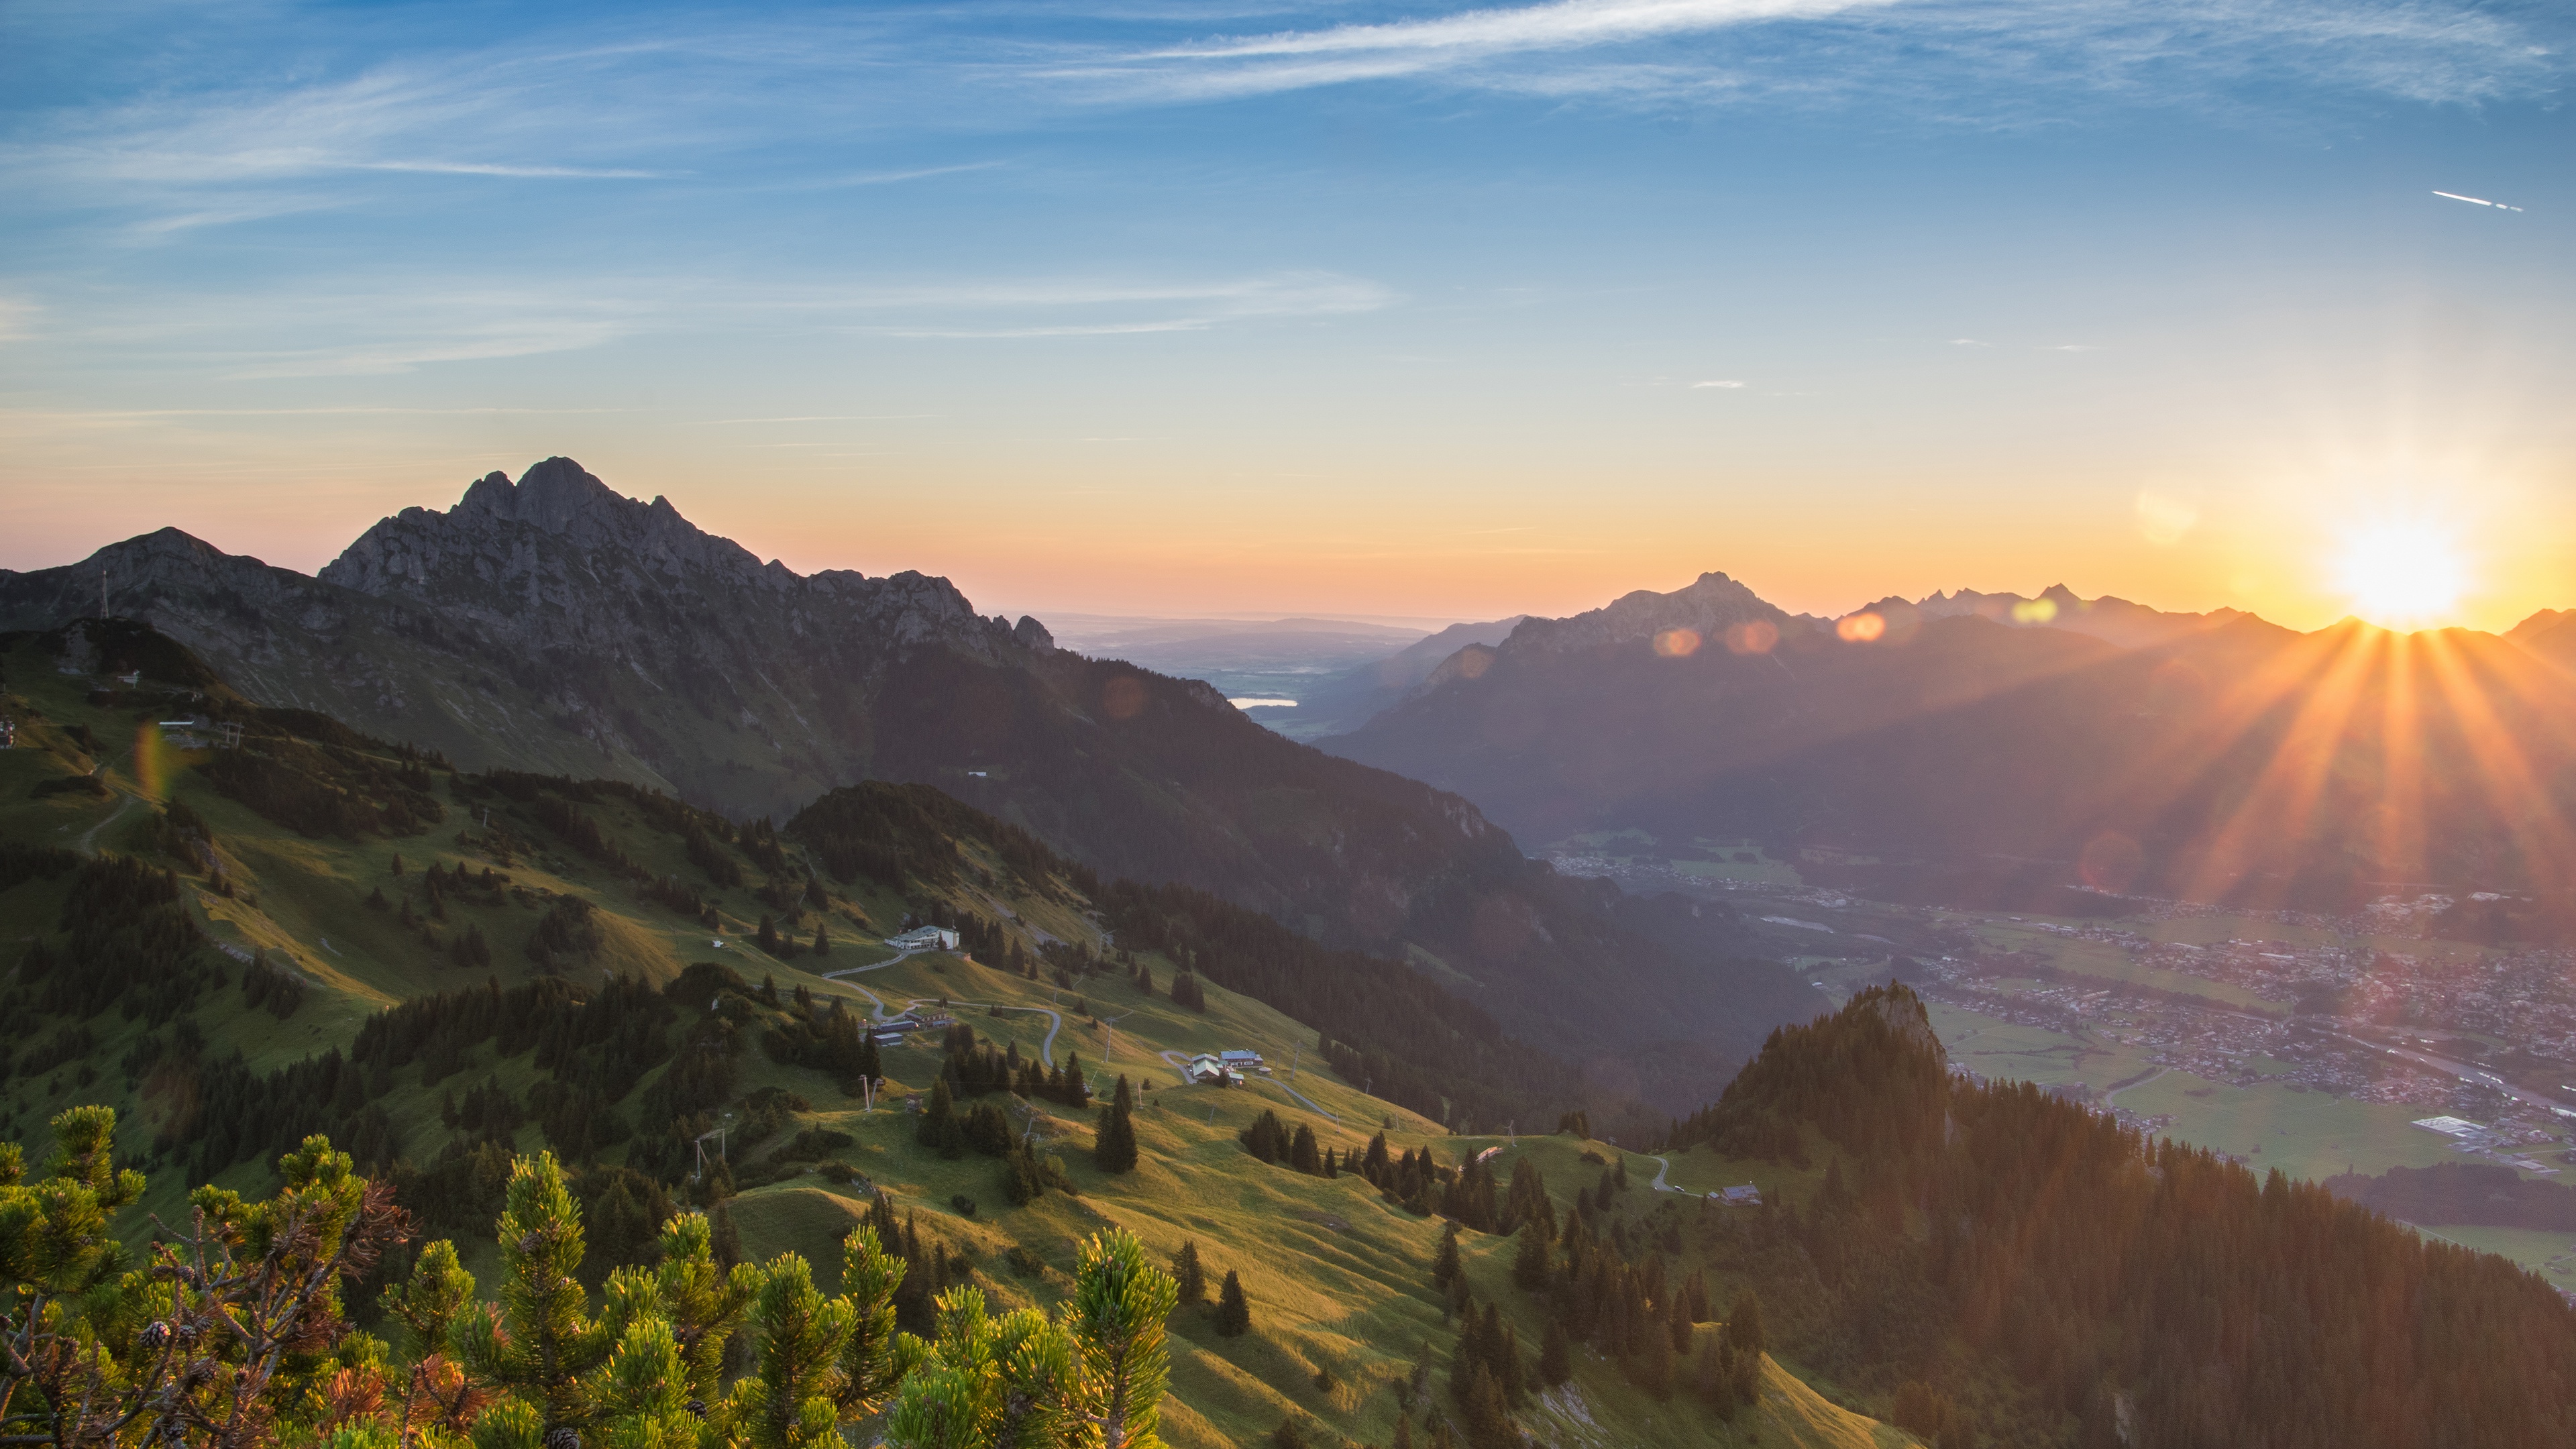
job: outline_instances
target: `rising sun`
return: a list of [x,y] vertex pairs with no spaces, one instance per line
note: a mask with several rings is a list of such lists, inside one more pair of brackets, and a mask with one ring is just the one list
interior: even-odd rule
[[2344,536],[2338,563],[2338,583],[2358,616],[2391,629],[2446,624],[2469,586],[2469,570],[2457,537],[2442,526],[2423,520],[2383,520],[2356,529]]

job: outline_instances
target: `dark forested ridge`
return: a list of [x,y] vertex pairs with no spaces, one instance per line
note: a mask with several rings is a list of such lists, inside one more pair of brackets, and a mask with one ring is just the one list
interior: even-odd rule
[[1972,1084],[1948,1074],[1912,993],[1896,985],[1865,992],[1835,1016],[1779,1032],[1719,1102],[1674,1127],[1673,1141],[1764,1157],[1831,1152],[1827,1189],[1804,1211],[1769,1212],[1739,1234],[1735,1258],[1762,1282],[1775,1327],[1806,1362],[1856,1379],[1921,1380],[1979,1406],[1998,1441],[2042,1445],[2073,1424],[2087,1449],[2124,1442],[2191,1449],[2231,1446],[2522,1446],[2576,1442],[2576,1311],[2544,1282],[2503,1260],[2424,1238],[2322,1187],[2254,1173],[2200,1150],[2148,1140],[2026,1084]]

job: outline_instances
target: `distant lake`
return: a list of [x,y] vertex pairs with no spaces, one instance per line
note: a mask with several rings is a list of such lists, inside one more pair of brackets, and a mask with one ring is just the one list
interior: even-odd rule
[[1269,698],[1235,698],[1227,701],[1239,709],[1249,709],[1263,707],[1295,707],[1298,702],[1293,699]]

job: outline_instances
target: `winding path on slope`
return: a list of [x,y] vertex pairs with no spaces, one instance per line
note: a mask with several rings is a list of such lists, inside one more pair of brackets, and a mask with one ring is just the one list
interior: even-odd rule
[[[916,952],[903,951],[888,960],[864,966],[819,974],[822,979],[839,981],[868,997],[871,1002],[873,1019],[880,1023],[890,1019],[885,1000],[871,989],[845,978],[893,966]],[[949,1005],[958,1009],[979,1008],[995,1011],[1023,1011],[1044,1014],[1050,1018],[1050,1028],[1039,1049],[1042,1061],[1051,1068],[1055,1064],[1052,1052],[1053,1045],[1064,1023],[1061,1013],[1052,1008],[991,1003],[950,1001]],[[912,998],[905,1002],[906,1009],[916,1006],[936,1004],[935,998]]]
[[75,841],[75,848],[79,853],[95,857],[98,853],[95,844],[95,837],[102,831],[124,818],[139,797],[119,791],[119,803],[113,811],[90,827]]

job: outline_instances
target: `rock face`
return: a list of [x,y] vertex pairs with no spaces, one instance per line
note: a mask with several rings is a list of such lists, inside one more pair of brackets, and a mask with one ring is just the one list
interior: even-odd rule
[[38,627],[97,611],[97,582],[105,571],[111,611],[143,619],[210,659],[238,689],[264,702],[323,710],[371,733],[437,748],[461,764],[628,778],[740,814],[777,814],[871,772],[873,701],[889,671],[928,651],[995,668],[1021,664],[1052,648],[1041,625],[981,618],[949,581],[908,572],[881,579],[841,570],[804,577],[691,525],[667,502],[626,499],[566,458],[534,465],[517,484],[497,473],[475,482],[450,510],[410,509],[378,523],[315,579],[224,553],[173,529],[127,541],[69,568],[0,577],[0,618]]
[[907,572],[879,579],[844,570],[803,576],[689,524],[665,498],[645,503],[620,495],[568,458],[548,458],[514,484],[498,472],[476,482],[445,512],[414,508],[378,523],[321,573],[320,581],[438,621],[479,655],[507,659],[544,694],[547,714],[613,758],[637,759],[683,795],[750,813],[783,813],[833,785],[866,777],[872,763],[871,706],[889,670],[923,649],[1002,668],[1046,647],[1042,626],[981,618],[948,580]]

